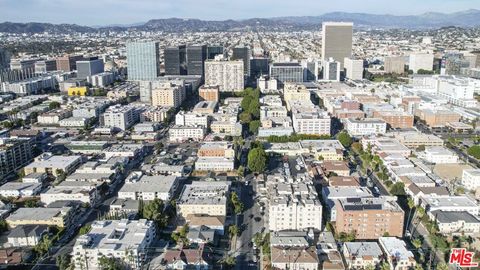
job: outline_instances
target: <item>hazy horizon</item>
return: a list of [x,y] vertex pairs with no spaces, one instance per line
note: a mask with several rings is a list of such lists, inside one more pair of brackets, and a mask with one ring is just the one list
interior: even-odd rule
[[413,0],[405,0],[397,3],[394,10],[390,1],[378,0],[372,0],[367,3],[354,0],[341,0],[327,3],[316,0],[304,0],[290,1],[285,3],[272,0],[257,1],[253,0],[234,1],[208,0],[199,1],[195,0],[139,0],[135,1],[125,0],[85,0],[81,1],[65,0],[0,0],[0,14],[1,22],[7,21],[23,23],[30,22],[61,23],[69,23],[90,26],[102,25],[131,24],[145,22],[151,19],[170,18],[175,17],[208,20],[222,20],[231,19],[238,20],[252,18],[265,18],[289,16],[315,16],[330,12],[346,12],[401,15],[417,15],[428,12],[437,12],[450,13],[472,9],[478,9],[480,5],[480,0],[444,0],[440,2],[432,0],[425,0],[421,2]]

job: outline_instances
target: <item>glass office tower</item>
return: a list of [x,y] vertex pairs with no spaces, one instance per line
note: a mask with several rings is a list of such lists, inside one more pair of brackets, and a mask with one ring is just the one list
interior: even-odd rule
[[127,56],[127,64],[128,80],[152,80],[156,78],[160,75],[160,65],[159,46],[158,42],[145,41],[143,42],[130,42],[126,44]]

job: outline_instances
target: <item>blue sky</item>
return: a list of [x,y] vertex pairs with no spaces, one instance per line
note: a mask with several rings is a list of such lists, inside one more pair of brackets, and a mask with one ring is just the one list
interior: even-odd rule
[[337,11],[354,12],[364,12],[380,14],[409,15],[427,12],[452,12],[475,8],[480,9],[480,0],[364,0],[229,0],[0,0],[0,21],[30,22],[72,23],[87,25],[127,24],[141,22],[156,18],[168,18],[173,17],[206,19],[210,20],[241,19],[256,17],[300,16],[305,15],[320,15],[327,12]]

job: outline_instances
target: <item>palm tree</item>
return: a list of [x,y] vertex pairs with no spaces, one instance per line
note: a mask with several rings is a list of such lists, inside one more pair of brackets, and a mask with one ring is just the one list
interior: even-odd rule
[[417,238],[412,240],[412,245],[417,249],[418,249],[422,246],[422,242],[421,239]]

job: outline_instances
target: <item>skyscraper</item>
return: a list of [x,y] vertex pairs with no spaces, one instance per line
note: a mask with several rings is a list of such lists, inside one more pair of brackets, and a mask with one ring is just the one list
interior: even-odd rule
[[166,48],[164,51],[165,69],[165,75],[187,75],[186,51],[185,44],[180,46]]
[[252,79],[256,79],[261,77],[263,75],[267,75],[269,72],[269,58],[258,57],[250,59],[250,76]]
[[90,76],[100,73],[104,72],[104,64],[102,59],[98,59],[98,57],[91,57],[81,61],[77,61],[76,66],[77,64],[77,78],[84,79]]
[[156,78],[160,75],[160,66],[159,43],[151,41],[143,41],[141,42],[131,42],[126,45],[127,50],[127,54],[128,80],[152,80]]
[[340,62],[335,60],[332,58],[328,59],[330,60],[325,61],[324,60],[322,64],[323,68],[323,80],[332,81],[340,81]]
[[250,49],[247,47],[236,47],[234,48],[233,49],[233,53],[231,59],[234,60],[242,60],[244,64],[244,74],[245,76],[249,76],[250,74]]
[[56,61],[57,61],[56,66],[57,66],[57,70],[64,71],[71,71],[76,70],[76,62],[82,60],[84,56],[80,55],[65,55],[67,56],[59,57],[58,57]]
[[222,46],[208,46],[207,49],[207,59],[212,60],[218,55],[223,55],[224,53],[224,47]]
[[187,65],[187,74],[190,75],[199,75],[203,77],[204,75],[204,64],[207,57],[207,46],[205,45],[200,45],[198,46],[188,46],[186,49],[187,57],[186,55]]
[[343,69],[344,59],[346,58],[350,58],[352,54],[353,30],[353,23],[349,22],[324,22],[322,26],[323,39],[322,40],[322,61],[328,61],[330,57],[341,63],[341,69]]
[[362,59],[357,59],[345,58],[344,63],[344,67],[346,72],[345,77],[351,80],[362,80],[363,78],[364,67],[364,63]]

